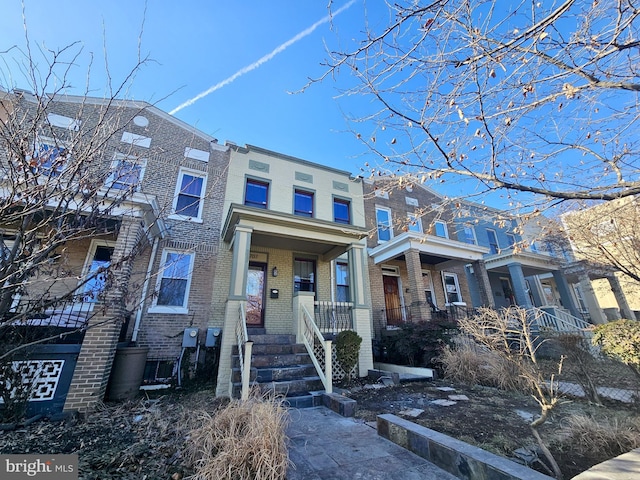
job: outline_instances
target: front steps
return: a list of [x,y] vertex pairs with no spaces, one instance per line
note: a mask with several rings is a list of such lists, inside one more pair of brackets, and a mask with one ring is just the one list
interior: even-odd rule
[[[272,335],[259,332],[255,334],[249,334],[249,338],[253,343],[250,380],[252,388],[256,385],[263,393],[273,393],[277,395],[286,397],[285,402],[290,406],[296,408],[306,408],[321,405],[324,387],[306,350],[304,345],[295,343],[295,335]],[[232,363],[232,394],[234,398],[240,397],[241,385],[241,378],[237,346],[234,345]]]

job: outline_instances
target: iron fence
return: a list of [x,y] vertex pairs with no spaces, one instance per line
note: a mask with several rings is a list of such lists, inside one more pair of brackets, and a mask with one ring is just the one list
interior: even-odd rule
[[348,302],[338,302],[316,301],[314,305],[314,315],[316,324],[319,330],[323,333],[337,334],[342,331],[349,330],[354,330],[353,317],[353,305]]

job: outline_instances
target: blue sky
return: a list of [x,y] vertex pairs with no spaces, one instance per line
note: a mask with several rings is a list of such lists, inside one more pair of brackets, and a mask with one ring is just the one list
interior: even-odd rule
[[[105,82],[104,53],[106,49],[110,73],[115,82],[121,81],[137,60],[139,35],[142,29],[141,53],[153,59],[137,75],[125,97],[154,102],[168,112],[267,56],[259,67],[236,76],[231,82],[175,113],[176,117],[223,141],[229,140],[239,144],[251,144],[356,173],[368,161],[377,162],[349,130],[345,117],[357,115],[366,98],[337,98],[349,75],[340,75],[339,84],[330,79],[299,94],[287,93],[299,90],[309,78],[321,74],[327,48],[357,37],[364,28],[365,4],[360,0],[335,2],[332,7],[334,11],[347,7],[330,22],[319,23],[327,14],[328,1],[275,0],[271,1],[191,0],[181,1],[149,0],[147,5],[141,0],[75,1],[26,0],[25,13],[32,49],[43,47],[55,50],[77,41],[84,49],[72,71],[72,83],[79,88],[69,93],[84,94],[87,67],[93,54],[91,79],[92,95],[103,96]],[[0,0],[0,52],[15,45],[24,50],[25,45],[21,3],[16,0]],[[4,54],[0,82],[3,86],[29,88],[17,65]],[[382,7],[379,12],[366,11],[370,22],[378,17],[384,22],[388,11]],[[311,32],[294,39],[315,24],[319,25]],[[269,53],[287,46],[270,59]],[[33,58],[42,59],[37,52]]]

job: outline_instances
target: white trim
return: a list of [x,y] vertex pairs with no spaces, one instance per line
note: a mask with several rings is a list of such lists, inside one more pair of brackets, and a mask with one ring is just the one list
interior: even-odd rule
[[400,275],[399,268],[398,266],[388,265],[382,264],[384,265],[381,265],[382,274],[388,276],[394,276],[399,277]]
[[[195,256],[194,252],[185,251],[169,248],[165,248],[162,252],[156,282],[155,294],[152,305],[148,310],[148,313],[160,313],[183,314],[188,314],[188,301],[194,268]],[[185,292],[182,305],[171,306],[169,305],[158,305],[158,299],[162,281],[164,277],[164,272],[166,268],[166,261],[169,253],[173,253],[182,256],[189,256],[189,270],[186,279],[187,283],[185,288]]]
[[138,147],[149,148],[151,143],[151,138],[125,131],[124,131],[121,138],[121,142],[133,145]]
[[[408,230],[413,232],[423,234],[423,227],[422,223],[421,218],[414,213],[408,211],[407,216],[408,224],[407,226]],[[411,224],[414,223],[414,225]]]
[[[85,294],[86,292],[87,283],[82,284],[85,279],[90,272],[91,264],[92,264],[98,247],[115,248],[117,242],[113,240],[97,239],[92,239],[88,250],[82,270],[82,274],[80,279],[78,282],[78,293]],[[87,301],[93,303],[95,302]]]
[[488,245],[489,245],[490,254],[496,254],[491,251],[491,240],[489,232],[493,232],[493,238],[495,239],[495,243],[497,252],[496,253],[500,253],[501,251],[497,233],[495,229],[490,228],[486,228]]
[[[448,227],[446,222],[441,220],[435,220],[434,223],[434,235],[439,237],[442,238],[449,238]],[[438,232],[438,227],[437,229],[438,224],[442,226],[444,230],[444,235],[440,235],[436,232]]]
[[112,172],[105,183],[110,188],[127,191],[127,189],[119,189],[113,186],[115,182],[124,185],[126,184],[119,181],[116,178],[118,164],[121,162],[125,162],[139,165],[141,168],[136,187],[131,189],[132,192],[139,191],[142,183],[147,164],[146,158],[142,158],[132,155],[128,155],[118,152],[116,152],[111,163],[111,170]]
[[64,116],[52,113],[47,114],[47,120],[51,126],[59,127],[73,131],[78,131],[82,122],[79,120]]
[[[460,304],[464,303],[460,287],[457,273],[452,272],[448,272],[442,271],[441,273],[443,285],[445,296],[446,305],[456,304]],[[446,277],[450,277],[454,279],[454,282],[458,299],[452,303],[449,299],[449,294],[447,288]]]
[[[378,243],[382,243],[387,242],[393,239],[394,235],[393,227],[392,214],[391,210],[387,207],[377,206],[376,204],[375,209],[376,231],[377,239]],[[389,239],[380,239],[380,234],[379,236],[381,222],[379,224],[378,217],[378,212],[384,212],[388,214],[388,225],[383,225],[383,229],[385,226],[389,234]]]
[[[180,168],[177,180],[172,206],[172,212],[169,216],[169,218],[174,219],[192,221],[200,223],[202,222],[202,214],[204,206],[204,199],[206,191],[207,181],[207,173],[187,168]],[[176,213],[176,209],[179,196],[181,192],[182,180],[185,175],[202,178],[202,187],[200,193],[197,216],[193,217]]]
[[187,158],[208,162],[209,160],[210,154],[209,152],[189,147],[185,147],[184,156]]
[[[433,305],[437,307],[437,303],[435,294],[433,281],[431,271],[422,269],[422,275],[424,287],[424,290],[429,290],[431,294],[431,301]],[[428,280],[425,283],[425,277]]]
[[[466,243],[474,245],[478,245],[478,242],[476,233],[475,228],[473,225],[469,224],[464,224],[463,226],[462,224],[463,232],[463,237],[464,237],[463,241]],[[470,229],[473,239],[473,243],[471,243],[467,242],[467,229]]]

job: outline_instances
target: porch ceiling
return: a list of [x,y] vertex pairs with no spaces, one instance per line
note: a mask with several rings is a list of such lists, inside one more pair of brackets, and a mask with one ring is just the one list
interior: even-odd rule
[[559,260],[547,255],[530,252],[522,252],[514,253],[513,251],[496,254],[485,257],[485,264],[487,271],[498,273],[509,273],[508,264],[519,263],[521,266],[525,277],[529,276],[542,274],[560,270],[561,264]]
[[406,232],[368,251],[376,264],[403,257],[405,253],[411,249],[419,250],[422,263],[437,264],[450,261],[457,261],[470,262],[482,259],[484,254],[488,252],[487,248],[458,241],[430,235],[423,235],[412,232]]
[[365,228],[341,224],[279,212],[244,206],[232,203],[221,235],[226,243],[232,241],[236,226],[241,225],[252,229],[251,240],[252,245],[316,254],[327,260],[333,259],[344,253],[351,244],[358,242],[368,234]]

